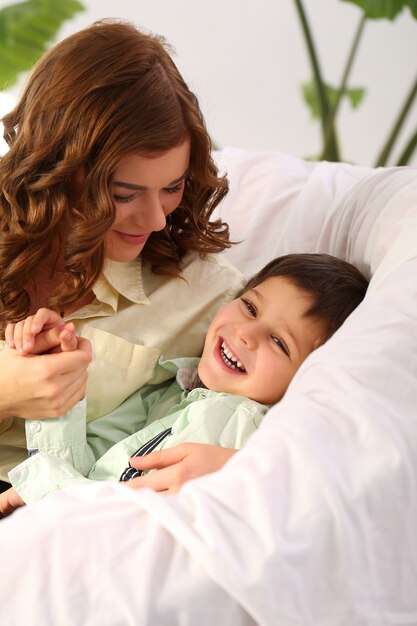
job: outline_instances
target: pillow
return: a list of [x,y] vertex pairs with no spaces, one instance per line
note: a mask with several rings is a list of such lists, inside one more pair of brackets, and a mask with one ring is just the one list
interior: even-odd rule
[[220,171],[228,176],[230,187],[229,193],[216,209],[216,217],[220,217],[229,224],[232,239],[239,242],[223,254],[248,277],[253,274],[274,257],[289,252],[311,252],[316,250],[318,236],[331,206],[339,201],[351,186],[375,170],[341,163],[310,162],[279,152],[253,152],[227,147],[221,152],[215,152],[214,156]]

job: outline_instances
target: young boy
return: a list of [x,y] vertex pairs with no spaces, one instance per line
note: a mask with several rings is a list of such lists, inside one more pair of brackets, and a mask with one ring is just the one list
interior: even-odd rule
[[[227,304],[217,313],[208,330],[201,359],[185,358],[160,363],[176,376],[176,380],[159,385],[149,385],[133,395],[117,410],[85,426],[85,403],[80,403],[59,420],[70,444],[61,450],[55,434],[57,420],[44,420],[41,428],[50,430],[47,450],[36,448],[36,432],[29,444],[29,458],[11,471],[9,477],[14,487],[0,496],[0,512],[6,514],[18,506],[38,499],[58,489],[89,480],[128,480],[143,473],[127,464],[129,457],[146,455],[153,450],[172,446],[185,441],[204,443],[235,449],[241,447],[256,429],[270,406],[280,400],[297,370],[308,355],[332,335],[365,296],[368,282],[355,267],[334,257],[321,254],[295,254],[276,258],[250,280],[239,297]],[[61,328],[39,337],[45,348],[59,345],[71,349],[71,329]]]

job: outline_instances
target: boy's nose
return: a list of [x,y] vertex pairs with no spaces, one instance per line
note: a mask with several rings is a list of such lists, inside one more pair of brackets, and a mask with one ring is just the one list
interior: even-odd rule
[[237,325],[236,330],[238,338],[244,343],[247,349],[252,350],[258,346],[259,342],[259,330],[253,322],[242,324]]

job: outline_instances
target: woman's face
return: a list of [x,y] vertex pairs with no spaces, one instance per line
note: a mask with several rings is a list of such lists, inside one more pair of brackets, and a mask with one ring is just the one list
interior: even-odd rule
[[106,254],[109,259],[120,262],[131,261],[139,255],[152,232],[159,231],[165,227],[166,217],[176,209],[181,201],[189,165],[190,153],[190,142],[187,140],[178,146],[154,158],[137,154],[129,154],[120,161],[113,175],[110,189],[116,209],[115,220],[106,236]]

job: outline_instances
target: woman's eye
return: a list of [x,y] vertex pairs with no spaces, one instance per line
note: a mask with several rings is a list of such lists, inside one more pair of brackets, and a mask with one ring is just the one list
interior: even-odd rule
[[184,182],[181,182],[181,183],[173,187],[169,187],[165,189],[166,192],[170,194],[175,194],[180,192],[181,191],[182,191],[184,184]]
[[257,311],[255,307],[250,301],[243,298],[241,298],[242,301],[246,307],[249,313],[254,317],[256,317],[257,313]]
[[289,357],[290,355],[289,349],[288,348],[284,342],[278,337],[274,336],[272,336],[272,339],[285,355]]
[[135,194],[131,194],[127,196],[113,195],[113,197],[114,201],[120,203],[127,203],[133,200],[135,196]]

